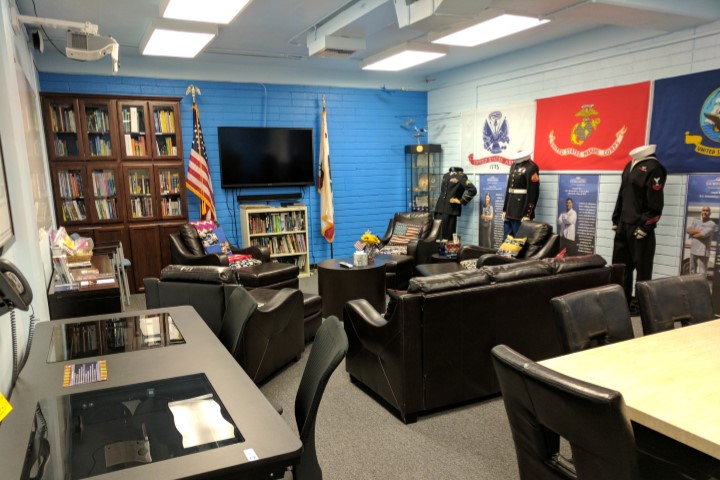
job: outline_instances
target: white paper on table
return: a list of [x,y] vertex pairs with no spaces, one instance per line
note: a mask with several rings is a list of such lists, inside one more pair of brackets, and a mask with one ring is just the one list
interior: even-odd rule
[[175,425],[183,438],[183,448],[188,448],[234,438],[234,426],[222,417],[220,405],[212,397],[212,394],[167,403],[173,415]]

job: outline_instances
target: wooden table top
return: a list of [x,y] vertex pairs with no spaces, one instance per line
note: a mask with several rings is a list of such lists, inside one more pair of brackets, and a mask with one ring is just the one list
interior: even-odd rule
[[709,322],[592,349],[543,361],[540,364],[569,376],[621,392],[627,406],[630,419],[720,460],[720,319]]

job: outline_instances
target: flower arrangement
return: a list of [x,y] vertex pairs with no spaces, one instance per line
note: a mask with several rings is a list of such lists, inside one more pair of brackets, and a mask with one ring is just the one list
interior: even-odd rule
[[354,245],[358,251],[365,251],[367,254],[369,263],[373,262],[375,257],[379,251],[381,242],[378,236],[373,234],[369,231],[366,231],[361,237]]

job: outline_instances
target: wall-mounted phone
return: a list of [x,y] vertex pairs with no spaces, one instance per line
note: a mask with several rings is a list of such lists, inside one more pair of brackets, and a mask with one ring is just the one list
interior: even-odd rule
[[0,315],[1,315],[15,308],[27,311],[32,300],[32,291],[27,281],[20,271],[8,260],[0,258]]

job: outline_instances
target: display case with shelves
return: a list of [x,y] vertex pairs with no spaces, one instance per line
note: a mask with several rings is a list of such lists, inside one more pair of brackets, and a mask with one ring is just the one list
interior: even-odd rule
[[48,155],[51,160],[77,160],[83,156],[83,145],[79,130],[80,121],[78,113],[78,99],[67,97],[43,98],[43,107]]
[[296,205],[285,207],[275,207],[263,205],[241,205],[240,210],[243,248],[256,245],[269,247],[272,260],[285,263],[292,263],[298,266],[300,271],[300,276],[306,276],[310,275],[309,255],[310,254],[307,230],[307,207],[303,205]]
[[120,130],[122,141],[122,157],[126,159],[149,159],[151,155],[149,148],[148,134],[147,129],[147,102],[139,101],[122,100],[118,102]]
[[128,217],[129,221],[146,220],[156,218],[154,205],[155,191],[155,185],[152,165],[148,164],[123,165],[124,176],[126,183],[127,193],[126,198]]
[[430,211],[434,210],[440,192],[442,177],[442,147],[438,144],[416,144],[405,146],[405,152],[408,176],[407,181],[407,203],[410,211]]
[[150,102],[151,121],[153,126],[153,156],[158,159],[182,159],[183,157],[181,142],[179,142],[177,137],[181,134],[179,124],[179,113],[177,103],[159,102]]
[[84,164],[77,163],[60,165],[52,167],[52,173],[54,188],[58,195],[56,206],[57,217],[64,224],[70,224],[86,222],[88,220],[87,195],[87,184],[86,173]]
[[118,179],[119,178],[117,166],[112,164],[104,165],[93,165],[88,168],[89,174],[89,184],[91,188],[92,196],[92,219],[94,223],[118,222],[123,220],[124,215],[120,190]]
[[155,172],[157,183],[158,199],[160,217],[164,219],[170,219],[182,217],[186,209],[186,203],[184,181],[183,168],[178,165],[161,165],[155,164]]
[[87,150],[84,155],[91,159],[110,160],[115,160],[116,131],[115,122],[115,102],[108,99],[88,99],[79,101],[83,128],[83,137]]

